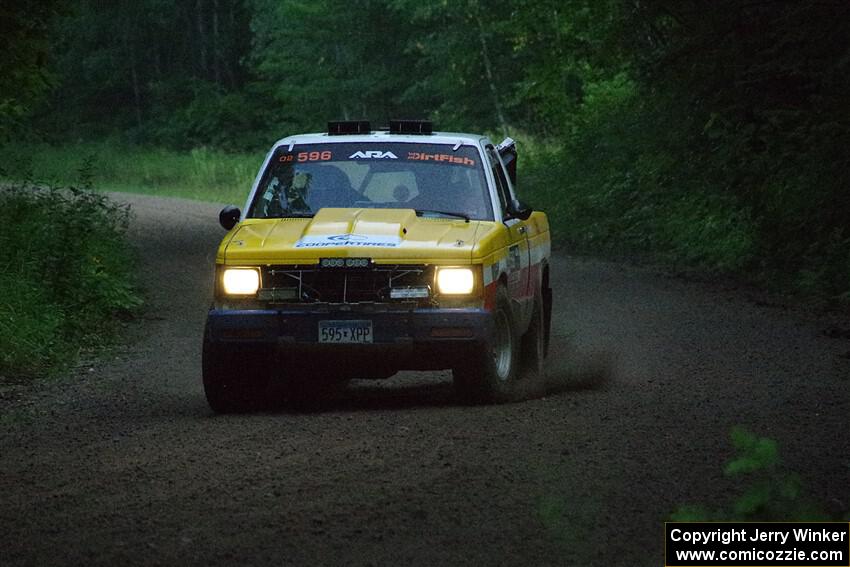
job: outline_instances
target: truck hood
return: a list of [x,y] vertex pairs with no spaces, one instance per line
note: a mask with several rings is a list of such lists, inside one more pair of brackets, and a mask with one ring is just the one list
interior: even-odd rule
[[368,257],[377,262],[412,263],[442,263],[456,261],[468,262],[482,226],[490,223],[443,217],[418,217],[412,209],[377,209],[323,208],[313,218],[247,219],[240,223],[231,236],[222,243],[223,260],[230,264],[280,264],[313,263],[324,257]]

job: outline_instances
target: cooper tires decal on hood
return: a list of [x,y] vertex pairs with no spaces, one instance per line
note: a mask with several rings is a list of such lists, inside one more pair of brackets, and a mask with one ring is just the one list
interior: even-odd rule
[[372,248],[389,248],[398,247],[401,243],[400,237],[351,234],[338,234],[340,235],[314,236],[304,236],[295,244],[295,248],[349,247]]

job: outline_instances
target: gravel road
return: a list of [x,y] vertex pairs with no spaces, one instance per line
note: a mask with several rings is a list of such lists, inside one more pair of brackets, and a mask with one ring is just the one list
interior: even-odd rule
[[216,206],[183,200],[121,195],[136,211],[131,237],[139,248],[149,303],[143,319],[129,326],[125,346],[65,377],[24,392],[7,390],[0,407],[0,565],[199,565],[241,563],[264,565],[662,565],[663,520],[682,503],[725,503],[738,486],[722,475],[722,464],[732,454],[727,432],[738,423],[779,441],[785,465],[799,472],[808,491],[833,513],[847,513],[850,496],[850,321],[806,314],[803,310],[753,301],[745,290],[680,280],[646,269],[557,255],[553,266],[556,306],[549,386],[545,396],[503,406],[463,407],[453,401],[448,373],[405,373],[385,382],[359,382],[317,404],[241,416],[214,416],[207,407],[201,387],[200,350],[205,311],[210,301],[214,251],[221,236]]

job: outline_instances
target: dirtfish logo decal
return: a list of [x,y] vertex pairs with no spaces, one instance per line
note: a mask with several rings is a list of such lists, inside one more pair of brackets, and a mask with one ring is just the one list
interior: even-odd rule
[[398,237],[350,234],[339,234],[341,235],[321,236],[306,236],[302,238],[295,244],[295,248],[315,248],[338,247],[373,248],[385,248],[398,247],[402,240]]
[[396,155],[389,151],[385,152],[379,151],[359,151],[349,156],[349,159],[398,159]]

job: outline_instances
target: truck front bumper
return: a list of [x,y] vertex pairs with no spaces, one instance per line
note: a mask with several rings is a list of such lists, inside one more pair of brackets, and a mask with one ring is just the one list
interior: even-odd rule
[[[420,308],[409,310],[383,310],[379,308],[352,308],[327,307],[313,310],[297,309],[256,309],[246,310],[210,309],[207,320],[206,340],[214,347],[249,345],[268,348],[283,358],[308,364],[312,361],[335,364],[347,363],[391,366],[398,369],[423,370],[452,368],[467,355],[471,346],[486,342],[491,335],[493,325],[491,312],[480,308]],[[323,343],[319,341],[319,326],[321,321],[372,321],[372,343]]]

